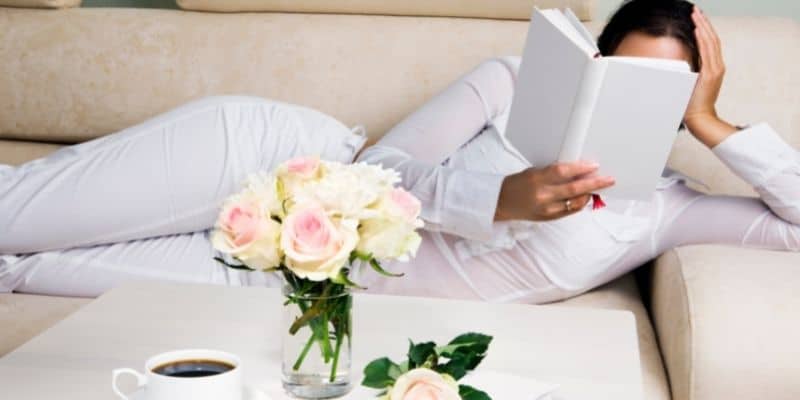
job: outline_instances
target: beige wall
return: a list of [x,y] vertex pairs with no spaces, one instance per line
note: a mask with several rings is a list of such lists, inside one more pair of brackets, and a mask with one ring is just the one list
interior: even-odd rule
[[[757,16],[761,15],[770,16],[784,16],[793,18],[800,21],[800,0],[695,0],[694,3],[699,5],[708,15],[740,15]],[[622,0],[595,0],[597,7],[596,19],[605,21],[622,2]]]

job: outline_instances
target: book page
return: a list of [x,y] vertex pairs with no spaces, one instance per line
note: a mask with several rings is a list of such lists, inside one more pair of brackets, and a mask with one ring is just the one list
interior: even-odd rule
[[[547,20],[556,27],[577,46],[581,48],[588,56],[594,56],[598,51],[596,45],[590,35],[588,35],[588,41],[584,32],[588,34],[584,27],[578,22],[582,30],[576,28],[566,15],[557,9],[540,10]],[[569,9],[566,10],[571,13]]]
[[581,23],[579,19],[569,7],[563,13],[566,18],[576,31],[581,35],[592,50],[592,55],[600,53],[600,51],[596,44],[596,40],[586,27]]
[[690,72],[677,72],[628,63],[606,60],[608,64],[604,81],[597,98],[588,131],[581,158],[598,162],[600,166],[599,174],[613,176],[616,180],[615,186],[600,192],[603,194],[633,200],[650,200],[666,163],[687,105],[693,90],[697,75]]
[[549,20],[537,8],[534,12],[530,25],[516,84],[506,132],[506,136],[514,146],[532,165],[540,167],[549,165],[557,161],[562,147],[586,66],[592,59],[586,52]]

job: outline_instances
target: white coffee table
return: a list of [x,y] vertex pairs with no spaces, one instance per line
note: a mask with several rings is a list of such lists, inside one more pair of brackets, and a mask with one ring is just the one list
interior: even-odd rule
[[[246,367],[245,380],[251,385],[281,400],[280,379],[281,295],[275,289],[141,283],[117,288],[94,301],[0,360],[0,399],[115,399],[110,386],[112,368],[127,366],[141,370],[144,360],[152,354],[179,348],[216,348],[240,354]],[[399,360],[407,351],[408,340],[444,342],[461,333],[475,331],[495,336],[489,354],[479,368],[511,373],[561,385],[555,399],[642,400],[641,373],[637,337],[633,315],[628,312],[560,307],[497,304],[358,294],[354,302],[354,339],[353,360],[354,382],[360,382],[363,366],[370,360],[384,356]],[[346,399],[369,399],[374,392],[358,388]]]

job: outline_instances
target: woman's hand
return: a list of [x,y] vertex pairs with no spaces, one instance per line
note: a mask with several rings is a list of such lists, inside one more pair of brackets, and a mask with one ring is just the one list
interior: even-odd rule
[[720,40],[714,29],[704,14],[695,6],[692,17],[696,26],[695,33],[701,60],[699,77],[685,114],[684,122],[694,136],[708,147],[714,147],[735,131],[735,127],[720,119],[717,114],[715,105],[721,88],[725,71]]
[[614,179],[610,177],[587,177],[597,171],[598,166],[592,163],[578,162],[557,164],[541,169],[530,168],[518,173],[506,177],[502,185],[495,217],[496,221],[507,220],[526,220],[541,221],[557,219],[580,211],[587,205],[593,192],[614,185]]

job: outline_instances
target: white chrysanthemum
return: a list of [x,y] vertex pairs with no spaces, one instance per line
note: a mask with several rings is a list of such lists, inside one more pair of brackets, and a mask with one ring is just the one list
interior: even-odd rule
[[386,170],[379,167],[361,163],[345,166],[339,163],[323,162],[324,174],[322,178],[297,188],[293,194],[293,200],[295,204],[317,204],[326,210],[329,214],[350,218],[360,219],[378,216],[374,211],[367,208],[374,203],[386,193],[392,189],[392,185],[400,180],[398,174],[392,170]]
[[283,216],[283,203],[284,195],[280,189],[277,178],[273,174],[264,172],[259,172],[248,175],[243,194],[257,197],[265,213],[276,216]]

